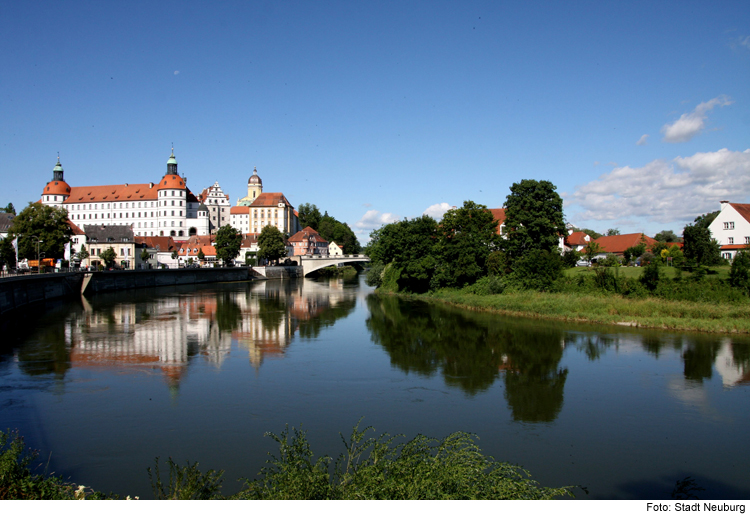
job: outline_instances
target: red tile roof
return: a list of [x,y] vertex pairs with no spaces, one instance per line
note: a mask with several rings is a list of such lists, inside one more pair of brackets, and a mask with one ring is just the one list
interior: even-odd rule
[[750,222],[750,204],[729,203],[746,221]]
[[[591,241],[590,237],[587,233],[580,231],[569,234],[566,238],[565,243],[569,246],[577,246],[589,244],[587,243]],[[589,236],[589,240],[585,240],[587,236]]]
[[130,200],[134,201],[143,200],[158,200],[158,191],[157,186],[147,183],[145,184],[133,184],[89,186],[72,187],[69,198],[64,203],[80,203],[109,201],[109,202]]
[[249,214],[250,207],[246,206],[234,206],[230,208],[230,214]]
[[75,235],[84,235],[85,233],[82,229],[75,224],[69,219],[67,221],[72,230],[72,234]]
[[644,242],[649,249],[651,247],[658,242],[656,240],[641,233],[634,233],[632,234],[617,235],[600,237],[594,240],[602,249],[602,251],[607,253],[622,254],[627,249]]
[[135,236],[134,239],[135,243],[139,244],[143,244],[147,247],[156,249],[164,252],[166,251],[173,252],[177,247],[172,237],[164,236]]
[[317,238],[316,242],[323,242],[328,243],[328,241],[324,240],[320,234],[309,226],[289,237],[288,242],[300,242],[306,240],[311,236],[316,236]]
[[66,182],[62,181],[51,181],[46,185],[42,195],[68,195],[71,191],[70,186]]
[[252,203],[252,207],[277,207],[279,203],[284,203],[287,207],[292,207],[290,203],[282,193],[268,193],[264,192],[259,195]]

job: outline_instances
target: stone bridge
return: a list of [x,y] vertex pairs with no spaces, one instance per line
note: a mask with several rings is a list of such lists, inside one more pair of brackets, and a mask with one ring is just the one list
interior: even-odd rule
[[[295,260],[302,269],[302,275],[306,276],[313,272],[325,267],[342,265],[357,262],[365,263],[370,261],[369,257],[363,254],[353,254],[351,255],[325,256],[318,255],[289,257],[293,260]],[[296,274],[291,273],[294,268],[288,268],[283,274],[274,273],[274,269],[279,271],[280,267],[269,268],[263,267],[253,267],[253,271],[262,277],[271,278],[275,278],[290,277]]]

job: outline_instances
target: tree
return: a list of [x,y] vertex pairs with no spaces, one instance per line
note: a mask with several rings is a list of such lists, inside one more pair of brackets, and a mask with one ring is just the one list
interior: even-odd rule
[[720,212],[719,210],[709,213],[696,217],[693,224],[696,226],[708,229],[710,225]]
[[287,250],[283,235],[274,225],[266,225],[262,230],[258,237],[258,256],[269,261],[277,261],[287,255]]
[[626,263],[632,261],[636,260],[644,254],[647,248],[646,243],[640,243],[636,245],[628,248],[622,253]]
[[589,235],[591,239],[596,239],[601,237],[603,236],[599,233],[591,229],[583,228],[585,229],[581,229],[581,231]]
[[198,254],[197,253],[197,258],[201,261],[203,261],[205,259],[205,255],[202,250],[202,248],[200,248]]
[[12,239],[6,237],[0,240],[0,270],[5,265],[7,265],[8,269],[15,268],[16,266],[16,259],[15,250],[12,244]]
[[81,249],[81,250],[76,253],[76,258],[81,262],[82,262],[89,258],[90,254],[89,253],[86,249],[82,244]]
[[732,286],[740,289],[746,293],[750,293],[750,254],[746,251],[741,251],[737,253],[732,262],[729,278],[729,281]]
[[230,263],[236,258],[240,251],[242,236],[238,231],[229,224],[222,225],[215,236],[215,243],[217,257],[221,259],[225,264]]
[[583,253],[590,264],[594,257],[599,254],[603,251],[602,247],[598,243],[591,239],[585,247]]
[[112,247],[110,247],[103,252],[98,256],[105,262],[105,267],[109,268],[113,267],[117,256],[116,253]]
[[436,251],[439,264],[431,283],[431,288],[446,287],[462,287],[473,282],[487,274],[487,260],[490,254],[500,248],[501,239],[497,232],[497,222],[486,206],[477,204],[472,201],[465,201],[461,208],[451,209],[445,213],[437,228],[438,240]]
[[512,263],[522,257],[524,253],[532,249],[538,249],[552,252],[557,250],[560,235],[565,233],[565,227],[562,208],[563,203],[553,184],[549,181],[523,180],[519,183],[513,184],[504,204],[506,216],[505,223],[505,231],[507,238],[503,243]]
[[16,213],[15,209],[12,203],[8,203],[7,207],[1,208],[0,207],[0,212],[8,213],[13,214],[15,215]]
[[685,258],[695,262],[696,264],[707,266],[719,264],[721,260],[720,245],[716,241],[712,239],[711,234],[708,228],[697,224],[705,224],[705,222],[700,222],[700,217],[696,219],[696,225],[688,225],[684,228],[683,235],[683,251]]
[[[321,219],[321,214],[317,206],[306,202],[298,207],[298,216],[300,224],[303,229],[308,226],[314,229],[320,233],[319,226]],[[322,232],[320,236],[323,236]]]
[[379,273],[388,265],[392,266],[390,272],[395,279],[399,290],[420,293],[427,291],[434,272],[438,264],[436,257],[437,222],[429,216],[423,216],[418,218],[410,219],[386,225],[379,229],[372,232],[371,241],[365,251],[369,255],[375,269]]
[[140,257],[142,261],[148,261],[150,257],[150,256],[146,248],[144,247],[141,253]]
[[655,235],[653,238],[659,242],[671,243],[669,242],[679,242],[680,238],[671,230],[663,230]]
[[606,235],[607,236],[614,236],[619,235],[621,234],[619,229],[615,228],[611,228],[607,230]]
[[65,245],[69,242],[72,235],[72,229],[68,222],[67,211],[62,208],[49,206],[36,202],[30,204],[19,214],[15,217],[8,233],[8,238],[12,240],[18,236],[18,253],[20,259],[36,259],[38,252],[48,258],[63,258]]

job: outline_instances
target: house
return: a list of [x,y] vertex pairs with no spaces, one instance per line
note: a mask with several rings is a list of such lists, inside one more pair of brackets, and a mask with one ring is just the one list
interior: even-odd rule
[[6,237],[9,230],[16,215],[12,213],[0,213],[0,240]]
[[101,254],[110,248],[114,250],[116,258],[114,264],[116,268],[131,269],[136,267],[136,258],[135,243],[132,226],[127,225],[85,225],[84,230],[89,258],[80,263],[84,265],[92,265],[97,266],[105,264]]
[[590,235],[582,231],[574,231],[573,229],[569,229],[568,236],[566,237],[564,242],[567,247],[571,250],[579,252],[582,252],[588,244],[592,239]]
[[643,233],[633,233],[620,235],[604,236],[600,237],[594,240],[601,248],[601,253],[608,253],[623,257],[625,250],[643,243],[649,249],[659,242]]
[[733,259],[740,250],[747,249],[750,244],[750,204],[729,203],[728,201],[721,201],[721,207],[720,212],[708,228],[711,233],[712,238],[719,242],[721,249],[721,254],[724,259]]
[[290,256],[296,256],[303,255],[310,256],[315,255],[328,256],[329,252],[329,242],[324,239],[319,233],[309,226],[291,236],[288,240],[288,245],[290,245],[292,250]]
[[343,254],[343,245],[340,245],[333,241],[332,240],[329,244],[328,248],[329,256],[342,256]]
[[299,222],[298,217],[293,207],[282,192],[264,192],[262,180],[258,175],[256,168],[248,180],[248,195],[238,200],[237,205],[229,210],[230,223],[239,233],[260,233],[265,225],[273,225],[281,232],[285,234],[293,234],[299,231]]
[[197,263],[201,254],[205,262],[217,262],[217,255],[215,245],[215,235],[206,235],[204,236],[192,236],[185,242],[180,245],[177,251],[179,265],[186,265],[190,259]]

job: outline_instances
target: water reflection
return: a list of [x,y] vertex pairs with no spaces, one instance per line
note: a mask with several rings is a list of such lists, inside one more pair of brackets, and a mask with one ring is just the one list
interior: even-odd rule
[[145,367],[161,370],[169,387],[176,387],[186,372],[191,361],[199,357],[219,368],[234,347],[246,351],[251,365],[257,370],[267,358],[282,357],[296,334],[305,339],[317,336],[323,328],[348,315],[354,310],[356,299],[350,291],[311,281],[302,280],[220,285],[199,291],[183,287],[163,289],[155,299],[149,291],[133,291],[99,295],[90,299],[82,299],[80,306],[72,307],[54,321],[44,320],[38,327],[26,329],[31,337],[17,345],[19,366],[23,372],[32,376],[53,374],[60,379],[72,367],[100,368]]

